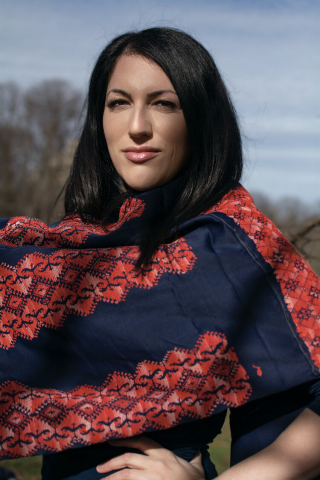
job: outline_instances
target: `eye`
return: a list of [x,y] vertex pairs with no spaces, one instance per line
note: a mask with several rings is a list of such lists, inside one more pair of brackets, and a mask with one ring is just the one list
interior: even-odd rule
[[174,110],[178,108],[178,106],[174,103],[170,101],[164,100],[159,100],[154,103],[155,105],[163,108],[169,110]]
[[117,99],[107,103],[106,107],[107,106],[110,110],[114,110],[115,108],[123,106],[128,104],[129,102],[127,100],[121,99]]

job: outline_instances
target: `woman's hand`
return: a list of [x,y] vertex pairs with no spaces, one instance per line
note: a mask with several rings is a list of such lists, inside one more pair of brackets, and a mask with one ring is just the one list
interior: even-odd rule
[[116,470],[121,470],[107,477],[106,480],[200,480],[204,480],[205,476],[201,461],[201,454],[197,455],[190,463],[178,457],[154,441],[144,436],[139,436],[122,440],[110,441],[113,446],[124,446],[141,450],[145,455],[133,453],[126,453],[110,460],[105,463],[98,466],[96,470],[100,473],[107,473]]

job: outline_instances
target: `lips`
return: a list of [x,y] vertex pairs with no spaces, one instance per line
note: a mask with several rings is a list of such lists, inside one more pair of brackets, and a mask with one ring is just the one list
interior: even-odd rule
[[131,161],[137,163],[142,163],[151,159],[155,157],[160,151],[161,150],[151,147],[146,146],[143,146],[139,147],[129,147],[123,150],[123,152],[126,158]]

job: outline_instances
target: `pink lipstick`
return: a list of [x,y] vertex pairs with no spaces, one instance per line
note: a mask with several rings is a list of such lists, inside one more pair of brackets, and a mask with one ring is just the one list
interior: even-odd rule
[[129,147],[123,150],[125,157],[131,161],[138,163],[142,163],[156,156],[160,151],[160,150],[152,147],[146,146],[136,146],[132,147]]

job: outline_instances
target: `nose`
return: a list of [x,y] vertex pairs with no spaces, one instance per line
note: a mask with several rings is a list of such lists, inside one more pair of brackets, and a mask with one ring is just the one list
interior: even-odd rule
[[131,138],[150,137],[152,134],[152,124],[147,109],[147,107],[143,106],[137,106],[132,109],[129,126],[129,135]]

